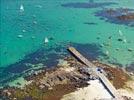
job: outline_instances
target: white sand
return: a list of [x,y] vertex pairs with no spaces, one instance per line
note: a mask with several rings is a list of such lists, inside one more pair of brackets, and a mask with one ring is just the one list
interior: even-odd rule
[[130,98],[134,99],[134,80],[130,81],[129,80],[126,84],[126,88],[124,89],[119,89],[118,92],[123,96],[132,97]]
[[86,87],[78,89],[78,91],[73,92],[64,96],[61,100],[91,100],[98,99],[96,100],[100,99],[104,99],[103,100],[105,99],[108,100],[112,99],[112,97],[109,93],[100,82],[99,80],[92,80],[88,82],[90,85]]
[[76,69],[73,67],[70,67],[66,68],[59,68],[62,70],[69,73],[70,72],[72,72]]
[[134,92],[133,91],[129,91],[125,89],[119,89],[118,92],[123,96],[131,97],[131,99],[134,99]]

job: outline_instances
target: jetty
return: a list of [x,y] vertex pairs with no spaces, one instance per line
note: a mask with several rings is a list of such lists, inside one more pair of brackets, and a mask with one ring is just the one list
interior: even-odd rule
[[120,95],[115,88],[104,74],[96,70],[96,66],[91,62],[87,59],[73,47],[69,47],[68,49],[73,55],[87,66],[91,68],[93,73],[98,77],[100,81],[106,88],[113,98],[115,100],[123,100],[123,99]]

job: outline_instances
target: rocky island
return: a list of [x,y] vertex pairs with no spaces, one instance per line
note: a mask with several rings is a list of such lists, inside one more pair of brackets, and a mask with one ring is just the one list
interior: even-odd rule
[[122,8],[118,8],[114,9],[106,9],[96,12],[96,14],[95,15],[100,17],[100,19],[102,19],[108,22],[117,24],[121,24],[126,25],[132,27],[134,26],[133,21],[134,23],[134,9]]

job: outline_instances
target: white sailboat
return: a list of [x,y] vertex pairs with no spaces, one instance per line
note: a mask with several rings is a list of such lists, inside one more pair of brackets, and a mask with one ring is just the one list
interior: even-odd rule
[[45,41],[45,44],[49,42],[48,38],[46,36],[44,43]]
[[20,7],[20,12],[23,12],[24,10],[24,6],[22,4]]

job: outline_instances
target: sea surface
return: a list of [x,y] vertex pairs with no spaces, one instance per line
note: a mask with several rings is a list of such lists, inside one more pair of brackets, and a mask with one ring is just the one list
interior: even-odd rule
[[[71,45],[75,47],[85,56],[90,59],[97,59],[105,63],[118,65],[121,67],[125,67],[131,65],[133,65],[134,61],[134,19],[130,22],[126,23],[115,21],[117,20],[112,20],[103,15],[103,13],[99,13],[105,10],[110,9],[121,9],[125,8],[130,9],[133,13],[134,9],[134,0],[1,0],[0,3],[0,86],[9,85],[8,83],[13,84],[15,80],[20,78],[20,81],[24,81],[21,76],[25,76],[27,74],[45,67],[53,67],[58,63],[58,59],[62,59],[64,56],[68,55],[66,48]],[[45,43],[45,38],[49,39],[47,43]],[[23,9],[20,9],[21,5]]]

